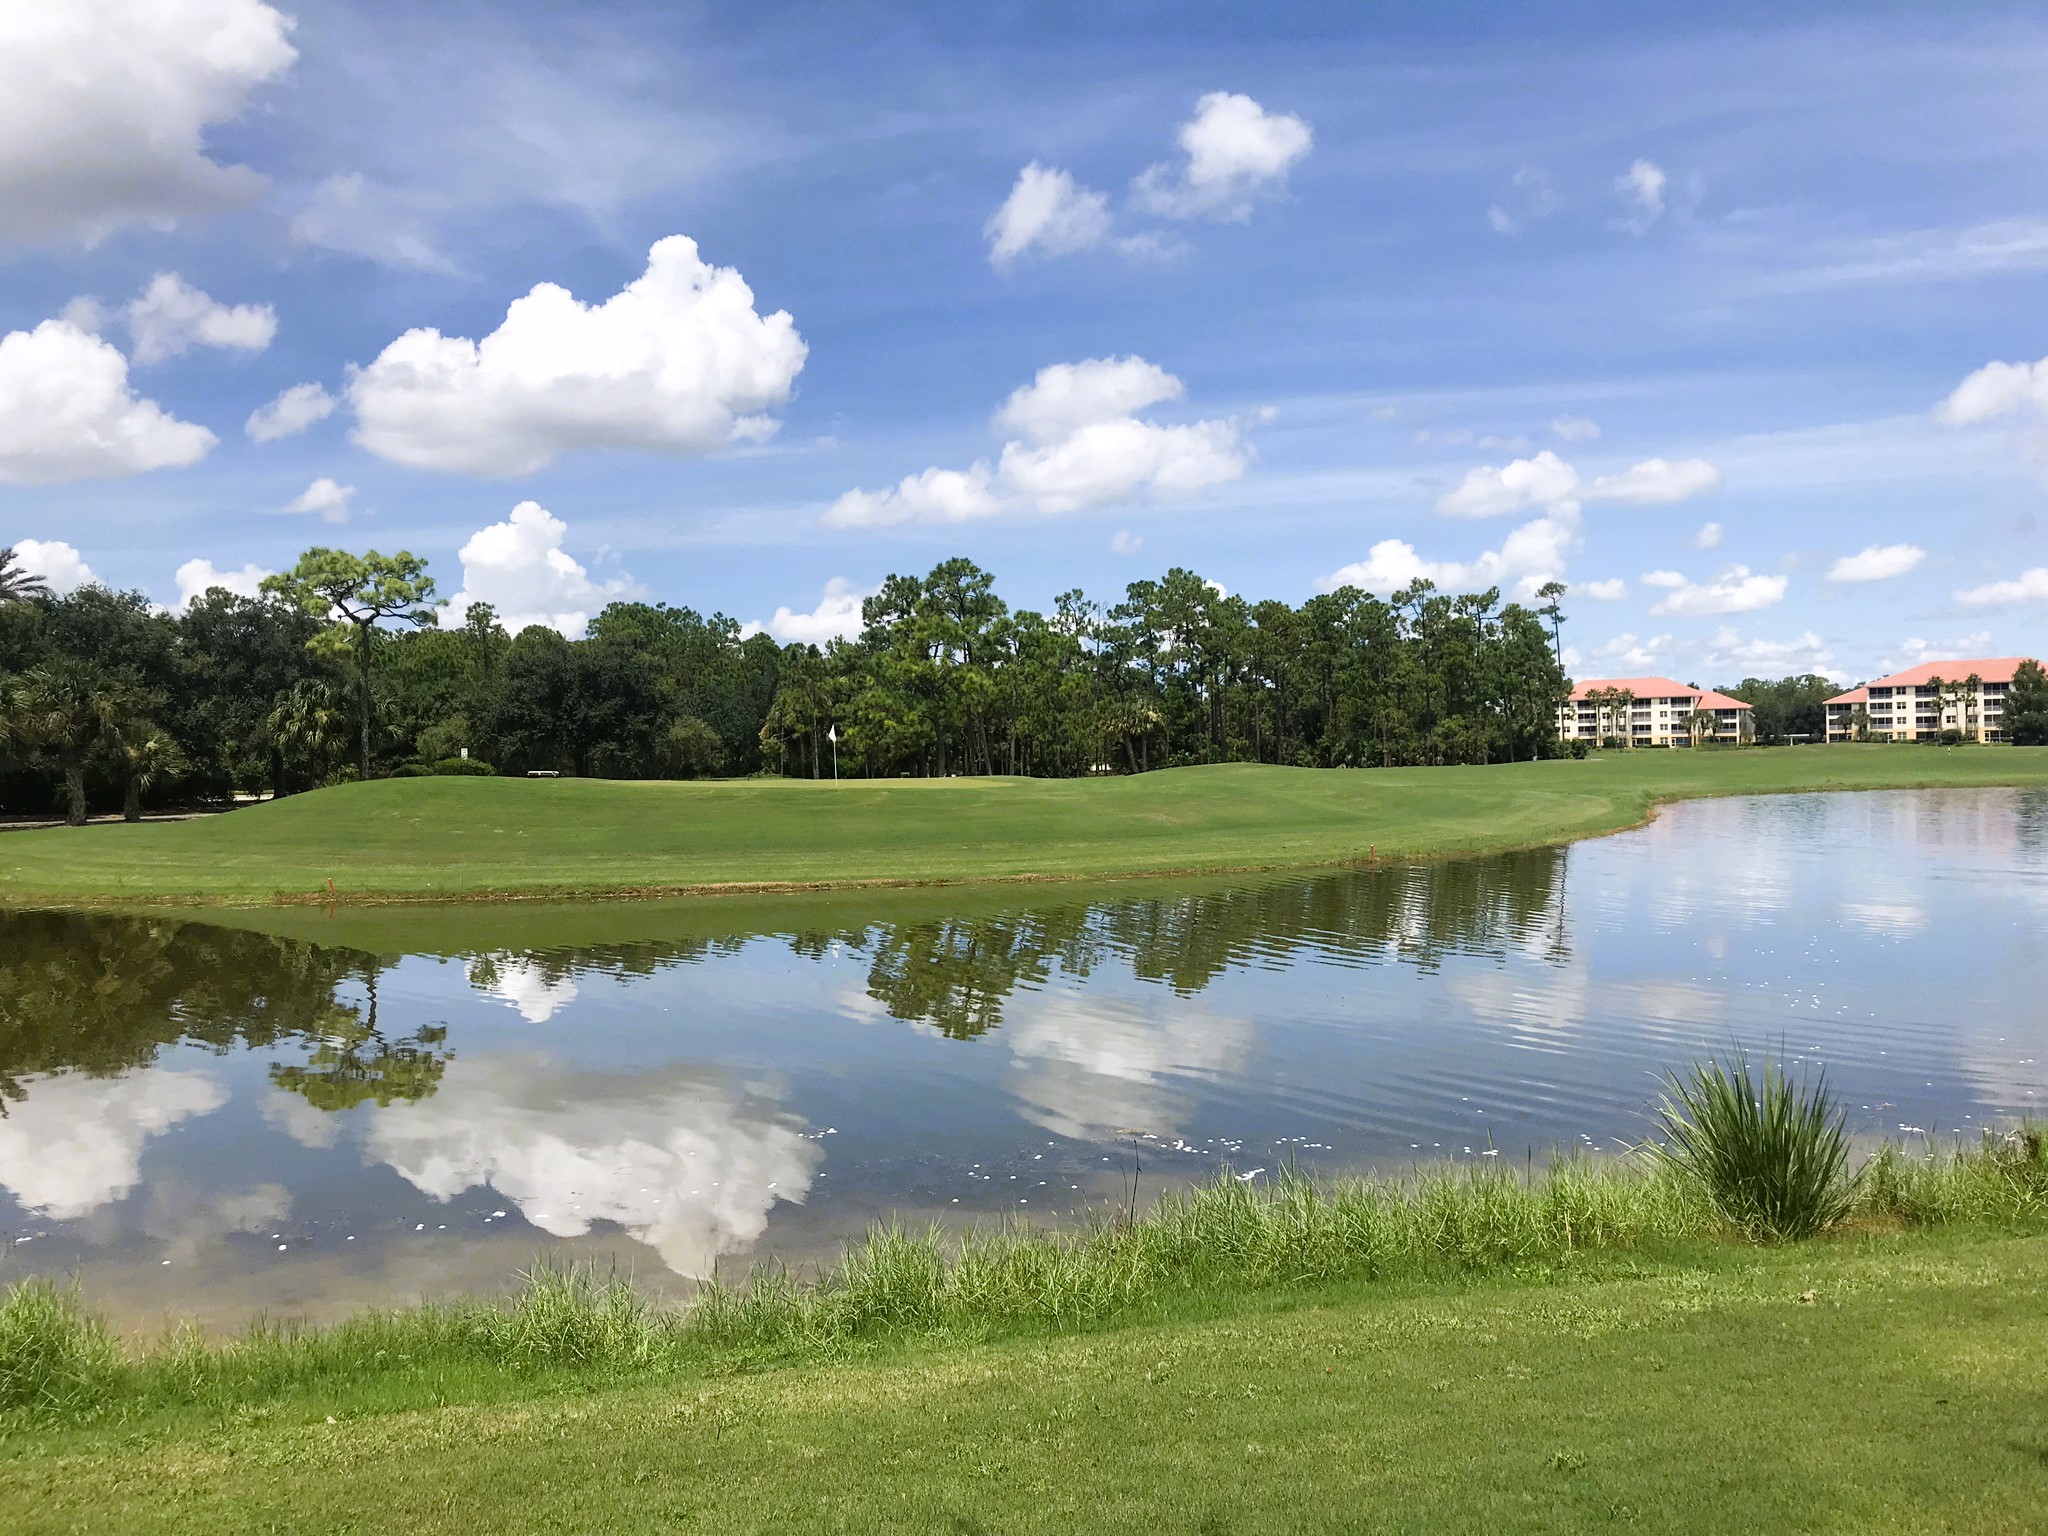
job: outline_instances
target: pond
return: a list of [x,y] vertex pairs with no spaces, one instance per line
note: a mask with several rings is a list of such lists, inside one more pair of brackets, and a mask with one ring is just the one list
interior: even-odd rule
[[259,1313],[327,1319],[367,1304],[502,1287],[541,1254],[615,1261],[645,1283],[674,1291],[770,1252],[798,1262],[833,1252],[878,1217],[1052,1219],[1227,1168],[1260,1179],[1292,1160],[1331,1172],[1445,1159],[1540,1164],[1564,1146],[1606,1155],[1645,1135],[1660,1071],[1735,1043],[1828,1070],[1862,1136],[1964,1131],[2048,1107],[2048,792],[1992,789],[1696,801],[1615,838],[1497,858],[1257,879],[947,889],[762,900],[217,914],[215,921],[0,912],[0,1282],[35,1273],[77,1276],[89,1301],[132,1329],[180,1316],[232,1327]]

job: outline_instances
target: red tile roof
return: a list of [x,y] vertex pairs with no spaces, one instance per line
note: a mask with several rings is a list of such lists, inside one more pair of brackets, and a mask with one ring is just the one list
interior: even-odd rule
[[1872,680],[1867,687],[1925,686],[1938,677],[1949,682],[1961,681],[1974,674],[1987,683],[2010,683],[2019,665],[2028,658],[2020,657],[1961,659],[1924,663],[1896,674]]
[[1964,659],[1924,663],[1896,674],[1872,680],[1869,684],[1826,700],[1827,704],[1852,704],[1868,702],[1870,688],[1889,688],[1928,686],[1937,676],[1946,682],[1960,682],[1974,674],[1986,683],[2010,683],[2019,665],[2028,658],[2026,657]]
[[1591,692],[1616,688],[1628,690],[1639,703],[1660,698],[1682,698],[1692,702],[1694,708],[1717,709],[1750,709],[1750,705],[1721,694],[1688,686],[1669,678],[1652,676],[1610,679],[1592,679],[1576,682],[1571,698],[1575,702],[1583,702]]

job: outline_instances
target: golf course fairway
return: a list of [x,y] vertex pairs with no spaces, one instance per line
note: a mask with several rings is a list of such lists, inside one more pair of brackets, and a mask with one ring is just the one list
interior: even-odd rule
[[820,781],[763,779],[707,782],[412,777],[338,786],[220,815],[182,821],[14,831],[0,837],[0,905],[258,904],[628,896],[994,880],[1064,879],[1255,870],[1481,853],[1562,842],[1637,826],[1662,803],[1696,797],[1886,788],[2048,786],[2048,749],[1833,746],[1740,751],[1634,751],[1531,764],[1333,771],[1235,763],[1085,780],[981,778]]

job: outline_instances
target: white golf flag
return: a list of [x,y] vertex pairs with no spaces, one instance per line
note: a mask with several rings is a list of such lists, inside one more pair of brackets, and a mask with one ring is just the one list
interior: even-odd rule
[[837,739],[836,724],[828,728],[828,740],[836,745]]

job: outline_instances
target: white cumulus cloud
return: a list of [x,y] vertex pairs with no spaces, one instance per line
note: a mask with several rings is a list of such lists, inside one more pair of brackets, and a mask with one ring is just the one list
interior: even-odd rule
[[1176,137],[1186,159],[1178,165],[1156,164],[1143,173],[1133,185],[1138,203],[1146,210],[1167,217],[1184,219],[1202,217],[1232,222],[1248,218],[1258,200],[1280,194],[1290,171],[1310,150],[1313,140],[1311,128],[1297,115],[1268,113],[1255,99],[1239,93],[1211,92],[1199,98],[1194,117],[1182,125]]
[[1126,530],[1120,530],[1111,537],[1109,547],[1112,553],[1124,556],[1134,555],[1140,552],[1145,544],[1143,538]]
[[1646,673],[1667,663],[1673,636],[1666,634],[1643,639],[1631,632],[1623,632],[1594,648],[1592,655],[1609,671],[1615,668],[1632,673]]
[[1831,651],[1817,634],[1809,629],[1793,639],[1783,641],[1744,637],[1731,627],[1721,626],[1715,632],[1700,655],[1701,668],[1713,673],[1765,677],[1810,674],[1839,678],[1845,675],[1837,665]]
[[1628,589],[1626,581],[1622,577],[1578,583],[1572,589],[1574,593],[1597,601],[1615,601],[1625,597]]
[[1110,358],[1049,366],[1010,396],[993,420],[997,429],[1011,434],[993,467],[983,460],[965,470],[927,469],[881,491],[846,492],[824,516],[830,527],[875,527],[915,521],[954,522],[1020,508],[1060,514],[1141,497],[1179,497],[1241,476],[1251,455],[1236,421],[1215,420],[1173,425],[1140,419],[1135,412],[1183,396],[1184,384],[1173,375],[1139,357]]
[[32,331],[13,331],[0,340],[0,483],[47,484],[136,474],[160,468],[189,466],[205,456],[218,440],[206,427],[177,420],[154,402],[136,395],[130,387],[127,360],[114,346],[65,320],[45,320]]
[[2048,411],[2048,357],[2039,361],[2012,363],[1993,361],[1967,376],[1936,409],[1936,417],[1946,424],[1959,426],[1976,424],[2025,410]]
[[2048,566],[2026,569],[2015,578],[1993,582],[1956,592],[1955,600],[1967,607],[2007,606],[2029,602],[2048,602]]
[[1642,236],[1660,219],[1665,210],[1665,191],[1668,179],[1663,169],[1649,159],[1639,158],[1615,181],[1615,188],[1627,206],[1627,211],[1616,223],[1618,227]]
[[1548,449],[1501,466],[1486,465],[1468,471],[1459,484],[1437,500],[1437,511],[1449,516],[1492,517],[1534,506],[1556,509],[1576,506],[1579,502],[1605,500],[1647,505],[1675,503],[1716,488],[1722,476],[1714,466],[1700,459],[1671,461],[1659,457],[1643,461],[1621,473],[1584,480],[1575,468]]
[[1598,477],[1586,484],[1581,493],[1585,500],[1610,500],[1649,505],[1676,503],[1717,488],[1722,480],[1719,470],[1707,461],[1696,459],[1669,461],[1662,458],[1651,458],[1635,465],[1622,474]]
[[79,551],[68,542],[21,539],[13,544],[17,562],[23,571],[42,580],[54,594],[60,597],[97,582],[99,578],[85,562]]
[[1732,565],[1708,582],[1696,583],[1673,571],[1648,572],[1642,579],[1645,584],[1664,587],[1667,595],[1653,606],[1653,614],[1701,617],[1752,611],[1775,605],[1783,599],[1789,582],[1786,576],[1765,576],[1752,573],[1747,566]]
[[644,589],[626,577],[600,583],[561,548],[568,526],[534,501],[519,502],[506,521],[489,525],[473,534],[458,553],[464,571],[463,590],[449,601],[448,610],[459,617],[473,602],[491,603],[509,634],[537,624],[554,629],[570,639],[582,639],[591,617],[610,602],[638,597]]
[[1129,417],[1089,424],[1058,440],[1040,444],[1008,443],[997,466],[1001,480],[1042,512],[1062,513],[1122,502],[1142,493],[1167,497],[1189,494],[1240,477],[1248,457],[1235,422],[1210,421],[1164,426]]
[[1055,441],[1089,425],[1132,414],[1154,404],[1183,397],[1184,384],[1168,371],[1137,356],[1052,365],[1040,370],[1032,382],[1015,390],[995,416],[996,427],[1035,443]]
[[913,521],[948,523],[966,521],[995,515],[1005,506],[993,490],[993,472],[985,462],[978,462],[964,471],[932,467],[906,477],[894,487],[873,492],[857,489],[843,494],[825,516],[828,525],[844,527],[873,527]]
[[1437,510],[1445,515],[1480,518],[1501,515],[1534,505],[1553,506],[1577,501],[1582,487],[1577,471],[1547,448],[1529,458],[1513,460],[1504,466],[1482,466],[1469,471],[1458,486],[1437,499]]
[[1069,172],[1033,161],[1022,170],[1008,197],[987,222],[984,233],[989,242],[989,260],[999,271],[1029,252],[1058,257],[1099,245],[1108,235],[1112,221],[1105,195],[1077,184]]
[[1548,581],[1561,579],[1579,537],[1577,513],[1568,508],[1523,524],[1510,532],[1499,549],[1486,551],[1469,561],[1435,561],[1422,558],[1411,543],[1391,538],[1373,545],[1365,560],[1343,566],[1320,583],[1326,590],[1348,585],[1380,596],[1400,590],[1419,578],[1444,589],[1470,591],[1499,586],[1526,600]]
[[1600,426],[1590,418],[1568,415],[1562,415],[1553,419],[1550,425],[1551,433],[1562,441],[1575,442],[1597,440],[1601,434]]
[[340,524],[346,522],[352,510],[351,502],[356,490],[354,486],[343,486],[330,477],[320,477],[311,482],[306,489],[280,510],[287,514],[306,514],[317,515],[330,524]]
[[0,241],[96,240],[124,224],[158,224],[247,202],[263,189],[264,179],[248,167],[219,164],[206,153],[206,130],[239,116],[252,90],[283,73],[297,55],[287,40],[292,22],[262,0],[17,0],[0,7]]
[[220,588],[244,597],[253,598],[259,595],[262,581],[274,573],[251,562],[238,570],[221,570],[208,559],[194,558],[178,566],[174,578],[179,594],[174,611],[182,613],[196,599],[212,589]]
[[266,304],[225,305],[171,273],[159,273],[125,311],[133,342],[132,355],[136,364],[149,364],[178,356],[198,345],[253,353],[264,350],[276,335],[277,321],[273,308]]
[[1709,551],[1719,547],[1724,537],[1724,527],[1718,522],[1711,521],[1706,523],[1695,533],[1692,542],[1695,549],[1703,551]]
[[254,442],[265,443],[297,435],[332,414],[338,402],[319,383],[303,383],[289,388],[251,414],[245,424],[245,432]]
[[1923,563],[1927,551],[1909,542],[1889,545],[1868,547],[1856,554],[1837,558],[1825,575],[1830,583],[1864,583],[1888,579],[1909,573]]
[[818,605],[809,612],[795,611],[780,605],[771,619],[764,625],[757,624],[746,626],[747,633],[765,632],[783,643],[804,643],[823,647],[834,639],[856,637],[863,629],[862,606],[866,593],[854,587],[845,577],[834,577],[827,582]]
[[544,283],[510,305],[502,325],[479,342],[422,328],[404,333],[350,379],[347,393],[359,420],[354,440],[378,456],[413,467],[503,476],[531,473],[569,450],[629,447],[695,455],[771,435],[776,423],[762,413],[787,401],[807,352],[787,311],[758,315],[752,291],[736,270],[706,264],[692,239],[671,235],[652,246],[646,272],[602,304],[585,305],[559,285]]

